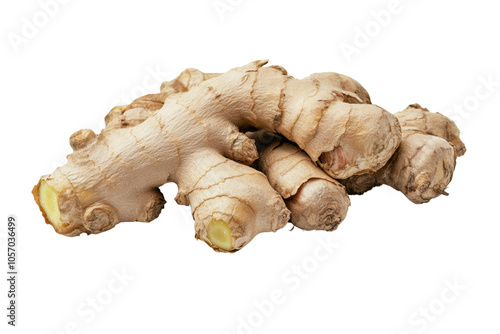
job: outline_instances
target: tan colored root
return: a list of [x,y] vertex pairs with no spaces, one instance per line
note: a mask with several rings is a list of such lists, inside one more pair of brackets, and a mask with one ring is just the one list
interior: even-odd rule
[[[202,150],[191,156],[185,163],[189,167],[182,176],[182,182],[179,182],[179,191],[175,200],[182,205],[190,205],[195,222],[196,238],[204,241],[217,251],[235,251],[240,249],[253,239],[257,234],[264,232],[275,231],[285,226],[289,220],[290,214],[281,197],[271,188],[265,175],[250,167],[237,163],[209,150]],[[214,220],[224,222],[231,231],[231,242],[221,243],[226,245],[230,244],[232,248],[222,248],[220,243],[214,243],[209,234],[209,227]]]
[[[281,137],[267,131],[262,130],[254,133],[246,133],[252,142],[248,146],[254,147],[254,139],[261,148],[260,158],[256,167],[266,174],[272,186],[285,200],[287,206],[291,213],[291,222],[297,227],[308,230],[335,230],[346,216],[350,202],[344,187],[317,167],[303,151],[291,143],[280,145]],[[125,127],[130,125],[127,121],[127,114],[123,114],[121,124]],[[283,155],[287,155],[289,151],[300,152],[286,159],[282,160]],[[287,178],[277,178],[282,172],[286,169]],[[174,80],[168,83],[172,85]],[[156,110],[150,110],[152,114]],[[133,103],[139,104],[137,100]],[[273,162],[280,159],[278,163]],[[252,161],[247,162],[251,165]],[[296,163],[302,160],[300,164]],[[165,82],[162,87],[166,86]]]
[[[267,131],[262,130],[252,134],[246,133],[253,142],[249,146],[254,147],[253,139],[261,146],[260,162],[255,166],[267,176],[272,186],[285,200],[287,206],[291,213],[291,223],[300,228],[307,230],[326,230],[331,231],[337,229],[338,225],[345,219],[350,202],[344,187],[325,173],[313,163],[305,153],[293,144],[278,145],[282,138]],[[134,101],[132,105],[141,108],[141,114],[146,118],[153,114],[161,105],[147,103],[152,100],[157,101],[162,99],[169,95],[186,91],[195,85],[218,74],[207,74],[195,69],[187,69],[180,74],[178,78],[162,83],[162,93],[153,95],[147,95]],[[109,113],[107,117],[107,125],[116,124],[121,127],[133,126],[133,122],[128,122],[128,114]],[[274,161],[280,158],[290,150],[301,152],[280,162],[282,163],[273,164]],[[283,168],[289,169],[290,165],[294,168],[287,171],[288,179],[274,180],[275,175],[281,173]],[[346,89],[338,93],[349,97],[353,94]],[[191,78],[189,83],[179,84],[178,81],[187,77]],[[304,159],[301,164],[295,165],[300,159]],[[344,78],[344,76],[333,74],[339,78]],[[368,100],[369,101],[368,93],[363,89]],[[361,86],[354,87],[359,91]],[[253,161],[246,161],[250,165]],[[120,118],[119,122],[113,120]],[[134,109],[130,106],[127,110]],[[270,166],[264,168],[258,166]]]
[[417,104],[412,104],[403,111],[395,114],[401,126],[409,130],[413,129],[424,133],[430,135],[442,138],[444,139],[452,145],[458,157],[464,155],[466,151],[466,148],[464,144],[460,139],[460,131],[454,122],[445,116],[439,113],[433,113]]
[[131,127],[139,125],[152,115],[164,105],[164,100],[171,94],[167,93],[159,93],[157,94],[149,94],[136,99],[130,104],[126,106],[117,106],[111,109],[111,111],[106,115],[105,119],[106,127],[103,131],[109,131],[115,129]]
[[[327,174],[335,178],[342,179],[354,175],[377,171],[387,162],[387,152],[394,152],[399,145],[401,137],[401,130],[398,122],[394,121],[384,109],[371,105],[369,93],[355,80],[340,74],[330,72],[314,74],[302,80],[295,80],[286,87],[291,95],[310,95],[297,112],[282,120],[284,113],[283,99],[287,96],[283,91],[278,105],[281,115],[276,116],[283,126],[267,130],[276,131],[295,142],[311,156]],[[220,73],[206,73],[191,68],[185,70],[175,79],[163,83],[159,94],[147,95],[136,100],[128,107],[116,107],[106,117],[107,129],[136,125],[153,114],[162,105],[154,103],[164,100],[170,95],[187,91],[205,81],[220,76]],[[311,140],[311,136],[317,136],[319,132],[329,132],[326,128],[322,130],[320,120],[329,128],[328,122],[324,121],[329,109],[336,109],[336,117],[332,118],[331,123],[344,125],[331,139],[324,136],[316,141],[324,143],[332,139],[335,145],[328,145],[333,149],[320,152],[316,147],[315,140]],[[269,66],[287,76],[286,70],[278,66]],[[353,152],[366,152],[361,155],[353,155]],[[333,105],[337,100],[345,103]],[[378,128],[380,132],[373,132],[374,127]],[[299,106],[291,106],[291,110]],[[306,108],[309,112],[301,112]],[[239,161],[238,157],[230,157]],[[378,119],[376,126],[373,122]],[[314,126],[305,126],[310,123]]]
[[[386,165],[374,173],[367,173],[353,176],[344,180],[340,180],[346,187],[348,194],[361,194],[379,185],[386,184],[402,192],[414,203],[424,203],[442,194],[447,195],[445,190],[451,181],[456,164],[456,158],[463,155],[466,150],[464,143],[460,140],[459,130],[453,121],[438,113],[432,113],[417,104],[413,104],[403,111],[395,114],[402,128],[402,140],[398,149]],[[344,100],[353,103],[371,103],[369,95],[361,85],[351,78],[333,73],[325,73],[310,76],[328,82],[332,90],[343,91]],[[328,155],[337,155],[328,159],[342,161],[342,152],[333,151]]]
[[248,136],[255,139],[260,152],[260,156],[256,163],[256,167],[266,175],[272,187],[283,197],[288,208],[291,212],[291,222],[299,228],[307,230],[326,230],[331,231],[336,229],[346,216],[350,201],[344,187],[329,176],[312,162],[308,155],[294,144],[282,142],[279,136],[274,136],[266,131],[259,131]]
[[[373,175],[368,173],[351,177],[343,182],[351,194],[358,194],[363,193],[374,187],[385,183],[390,185],[406,194],[414,203],[422,203],[442,194],[446,194],[446,188],[451,179],[455,165],[446,143],[427,136],[418,135],[421,130],[428,135],[436,136],[444,139],[452,145],[457,156],[465,154],[465,147],[459,136],[459,131],[455,124],[445,117],[438,113],[432,113],[416,104],[403,112],[395,114],[403,127],[403,142],[398,151],[387,165]],[[355,103],[371,103],[369,94],[359,83],[349,77],[334,73],[321,73],[310,75],[310,79],[321,81],[346,102]],[[331,160],[330,164],[342,162],[342,156],[339,151],[335,151],[323,155],[320,159]],[[181,87],[197,84],[205,79],[203,73],[196,70],[189,69],[184,72],[194,71],[199,72],[191,76],[190,84]],[[406,161],[404,157],[415,155],[413,163],[418,162],[416,167],[405,167]],[[165,84],[161,87],[170,87],[169,92],[178,92],[171,87],[178,87],[174,80]],[[420,154],[415,153],[417,149],[421,150]],[[405,170],[403,174],[397,168]],[[211,74],[211,78],[219,74]],[[412,134],[408,140],[408,134]],[[291,204],[287,203],[288,208]]]
[[465,146],[459,137],[459,131],[453,121],[438,113],[432,113],[415,103],[403,111],[395,114],[402,126],[402,142],[395,154],[383,168],[373,174],[358,175],[342,181],[349,194],[361,194],[379,185],[386,184],[402,192],[414,203],[424,203],[442,194],[447,195],[445,190],[451,181],[456,164],[456,157],[464,154],[466,150]]
[[207,80],[221,75],[221,73],[205,73],[193,68],[189,68],[181,72],[179,76],[174,79],[170,81],[163,82],[160,88],[161,93],[170,95],[181,92],[186,92],[192,89],[196,85],[202,82]]
[[[396,119],[381,108],[368,104],[343,103],[343,95],[332,92],[327,84],[318,79],[297,80],[287,75],[283,69],[277,66],[265,67],[266,61],[258,61],[211,78],[196,84],[190,79],[163,86],[167,91],[138,99],[128,106],[114,108],[108,116],[106,129],[97,135],[90,131],[83,130],[72,136],[71,144],[75,152],[68,156],[68,163],[49,175],[42,177],[40,183],[47,183],[55,192],[55,198],[60,215],[57,219],[45,218],[59,233],[70,236],[86,233],[99,233],[111,228],[121,221],[149,221],[157,216],[165,202],[157,187],[168,181],[176,182],[179,188],[178,201],[183,204],[191,204],[198,237],[204,240],[217,250],[234,251],[241,248],[260,232],[277,230],[287,222],[289,213],[281,197],[269,184],[263,174],[229,159],[235,159],[249,164],[258,157],[253,141],[240,132],[239,128],[260,128],[281,133],[300,146],[332,176],[343,177],[366,171],[373,171],[388,160],[400,142],[400,129]],[[334,150],[343,153],[343,164],[318,161],[322,155]],[[231,232],[231,240],[220,239],[225,233],[214,232],[214,221],[222,221]],[[34,193],[37,204],[45,194],[40,186],[35,186]],[[169,85],[176,91],[188,90],[178,95],[167,90]]]
[[[338,182],[331,178],[312,163],[306,166],[303,162],[302,169],[310,169],[313,173],[309,172],[297,178],[293,177],[284,182],[270,182],[286,201],[287,206],[291,212],[291,220],[294,225],[303,229],[313,229],[334,230],[345,218],[350,201],[344,189]],[[356,81],[349,77],[331,72],[313,74],[307,78],[320,82],[345,102],[371,104],[370,97],[367,91]],[[150,101],[164,100],[167,96],[177,93],[187,91],[203,81],[220,75],[220,73],[206,73],[191,68],[184,70],[176,79],[162,83],[161,93],[154,96],[145,96],[134,101],[133,106],[142,107]],[[261,146],[261,158],[257,167],[273,180],[275,179],[273,171],[277,171],[277,176],[281,172],[280,168],[265,169],[259,167],[274,159],[289,148],[280,145],[271,149],[273,142],[281,141],[280,136],[273,136],[269,131],[259,131],[250,137],[257,140],[257,144]],[[332,155],[338,155],[339,151],[335,149],[332,153],[324,153],[319,159],[324,161],[331,160],[325,164],[343,163],[342,159]],[[130,126],[135,122],[128,122],[126,114],[119,115],[111,112],[106,118],[119,118],[119,122],[114,122],[123,126]],[[150,104],[139,111],[144,118],[148,117],[162,105]],[[300,169],[294,167],[287,175],[300,175]],[[292,191],[283,189],[283,185],[291,187]],[[296,163],[288,159],[292,166]],[[283,68],[282,73],[287,74]],[[296,146],[294,150],[300,150]]]
[[299,188],[296,194],[285,200],[287,206],[291,213],[291,223],[304,230],[322,230],[331,231],[336,230],[341,222],[345,219],[350,202],[349,198],[344,188],[338,183],[333,183],[324,179],[309,179]]

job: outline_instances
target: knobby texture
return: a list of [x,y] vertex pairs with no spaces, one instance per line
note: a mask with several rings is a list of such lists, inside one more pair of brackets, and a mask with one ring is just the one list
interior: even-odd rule
[[[74,152],[68,156],[68,163],[40,180],[33,193],[47,222],[59,233],[70,236],[86,233],[100,233],[123,221],[151,221],[157,217],[165,202],[158,187],[167,182],[176,182],[179,189],[176,199],[179,204],[191,205],[197,236],[218,251],[235,251],[246,245],[257,233],[277,230],[287,223],[292,211],[292,222],[300,228],[334,230],[344,218],[350,203],[343,186],[334,180],[375,173],[385,166],[401,142],[401,130],[397,118],[378,106],[372,105],[365,89],[353,79],[334,73],[320,73],[301,80],[291,77],[279,66],[264,66],[267,61],[257,61],[222,74],[212,73],[208,74],[192,69],[185,70],[177,79],[162,84],[161,93],[144,96],[128,105],[113,108],[106,117],[106,127],[98,136],[90,130],[80,130],[69,139]],[[266,174],[249,167],[259,156],[255,141],[243,133],[247,129],[262,129],[285,136],[289,142],[279,142],[260,149],[260,159],[254,165]]]
[[283,197],[288,208],[291,212],[291,222],[299,228],[307,230],[324,230],[331,231],[336,229],[346,216],[350,201],[345,189],[342,185],[328,175],[312,161],[306,153],[293,143],[283,141],[279,138],[269,142],[267,138],[273,138],[271,134],[261,131],[250,135],[262,148],[255,166],[266,175],[272,187]]
[[362,194],[376,186],[386,184],[402,192],[413,202],[417,204],[424,203],[442,194],[447,195],[445,190],[451,181],[456,164],[456,158],[463,155],[466,150],[464,143],[459,139],[459,130],[452,120],[438,113],[432,113],[417,104],[413,104],[404,110],[395,114],[402,126],[402,142],[394,155],[384,167],[372,174],[357,175],[341,182],[346,186],[348,194]]
[[[348,194],[362,194],[374,187],[386,184],[402,192],[412,201],[417,204],[424,203],[443,194],[447,195],[446,188],[451,181],[456,164],[456,158],[463,155],[466,150],[464,143],[460,140],[458,128],[453,121],[439,113],[432,113],[417,104],[412,104],[403,111],[395,114],[402,127],[402,142],[399,148],[386,165],[374,173],[367,173],[350,177],[341,181],[347,188]],[[349,77],[339,74],[330,72],[314,74],[308,78],[320,78],[328,83],[331,89],[345,102],[367,104],[371,103],[369,94],[358,82]],[[174,87],[190,87],[204,80],[205,76],[213,77],[219,75],[214,73],[206,74],[195,69],[186,69],[177,79],[164,83],[165,91],[175,92]],[[323,229],[318,221],[314,222],[310,220],[314,229]],[[297,179],[293,178],[288,185],[293,186]],[[292,224],[297,215],[292,212]],[[280,193],[284,198],[288,198],[286,194]],[[291,205],[287,202],[287,206],[291,209]],[[176,83],[179,79],[183,84]]]

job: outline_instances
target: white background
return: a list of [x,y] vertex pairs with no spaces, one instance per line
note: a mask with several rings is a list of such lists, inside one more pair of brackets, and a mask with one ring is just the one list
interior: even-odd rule
[[[497,153],[500,95],[498,12],[492,1],[401,1],[395,8],[390,1],[266,1],[262,0],[128,1],[71,0],[50,9],[53,15],[44,22],[43,5],[34,0],[3,2],[0,9],[2,57],[0,64],[1,120],[1,268],[6,268],[5,239],[7,214],[16,214],[19,220],[19,291],[18,328],[6,326],[7,284],[3,278],[0,285],[2,333],[79,333],[496,333],[500,332],[500,288]],[[161,187],[168,202],[160,217],[152,223],[124,223],[104,234],[69,238],[57,234],[45,224],[30,192],[41,175],[51,173],[69,152],[68,136],[82,128],[101,129],[104,115],[116,104],[126,104],[139,94],[158,91],[161,81],[173,78],[187,66],[210,72],[220,72],[266,57],[298,78],[317,72],[335,71],[356,78],[371,94],[372,102],[396,113],[415,101],[431,110],[447,114],[459,123],[468,151],[459,161],[447,198],[443,196],[423,205],[414,205],[399,192],[382,186],[361,197],[353,197],[348,216],[336,232],[304,232],[289,225],[278,232],[258,235],[247,247],[235,254],[217,254],[195,236],[188,209],[175,205],[176,186],[171,184]],[[374,17],[390,9],[392,13],[379,23]],[[333,242],[331,254],[317,247]],[[342,51],[349,46],[357,52],[349,55]],[[459,284],[458,291],[449,290],[448,285]],[[26,21],[37,25],[30,33]],[[96,298],[98,312],[89,304]],[[280,293],[279,301],[268,301]],[[124,274],[124,282],[115,279]]]

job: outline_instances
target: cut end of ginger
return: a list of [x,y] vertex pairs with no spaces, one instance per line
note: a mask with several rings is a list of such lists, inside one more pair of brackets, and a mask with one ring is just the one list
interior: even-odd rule
[[212,245],[223,250],[228,251],[232,250],[233,245],[232,240],[232,233],[231,229],[223,220],[213,219],[209,224],[207,228],[207,237]]
[[40,205],[44,211],[48,219],[55,227],[60,225],[60,212],[58,202],[58,192],[51,186],[47,182],[42,180],[40,184],[39,191],[39,199]]

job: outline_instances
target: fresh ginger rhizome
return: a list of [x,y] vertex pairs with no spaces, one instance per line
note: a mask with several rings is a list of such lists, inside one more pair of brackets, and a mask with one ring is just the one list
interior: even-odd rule
[[174,80],[163,83],[160,93],[143,96],[129,105],[114,107],[106,117],[106,127],[99,135],[88,129],[77,131],[69,140],[74,152],[69,155],[67,164],[42,178],[32,191],[45,219],[58,233],[69,236],[101,233],[124,221],[148,222],[158,217],[166,201],[158,188],[167,182],[175,182],[179,189],[176,200],[179,204],[190,205],[195,222],[196,236],[218,251],[232,252],[240,249],[261,232],[276,231],[289,221],[303,229],[335,230],[346,215],[350,203],[348,195],[362,193],[375,186],[387,184],[402,192],[415,203],[423,203],[444,193],[454,171],[456,158],[466,152],[455,124],[444,116],[427,110],[415,104],[394,115],[371,103],[369,94],[358,82],[346,76],[334,73],[318,73],[303,79],[293,78],[280,66],[265,66],[268,61],[257,61],[221,74],[187,69]]

